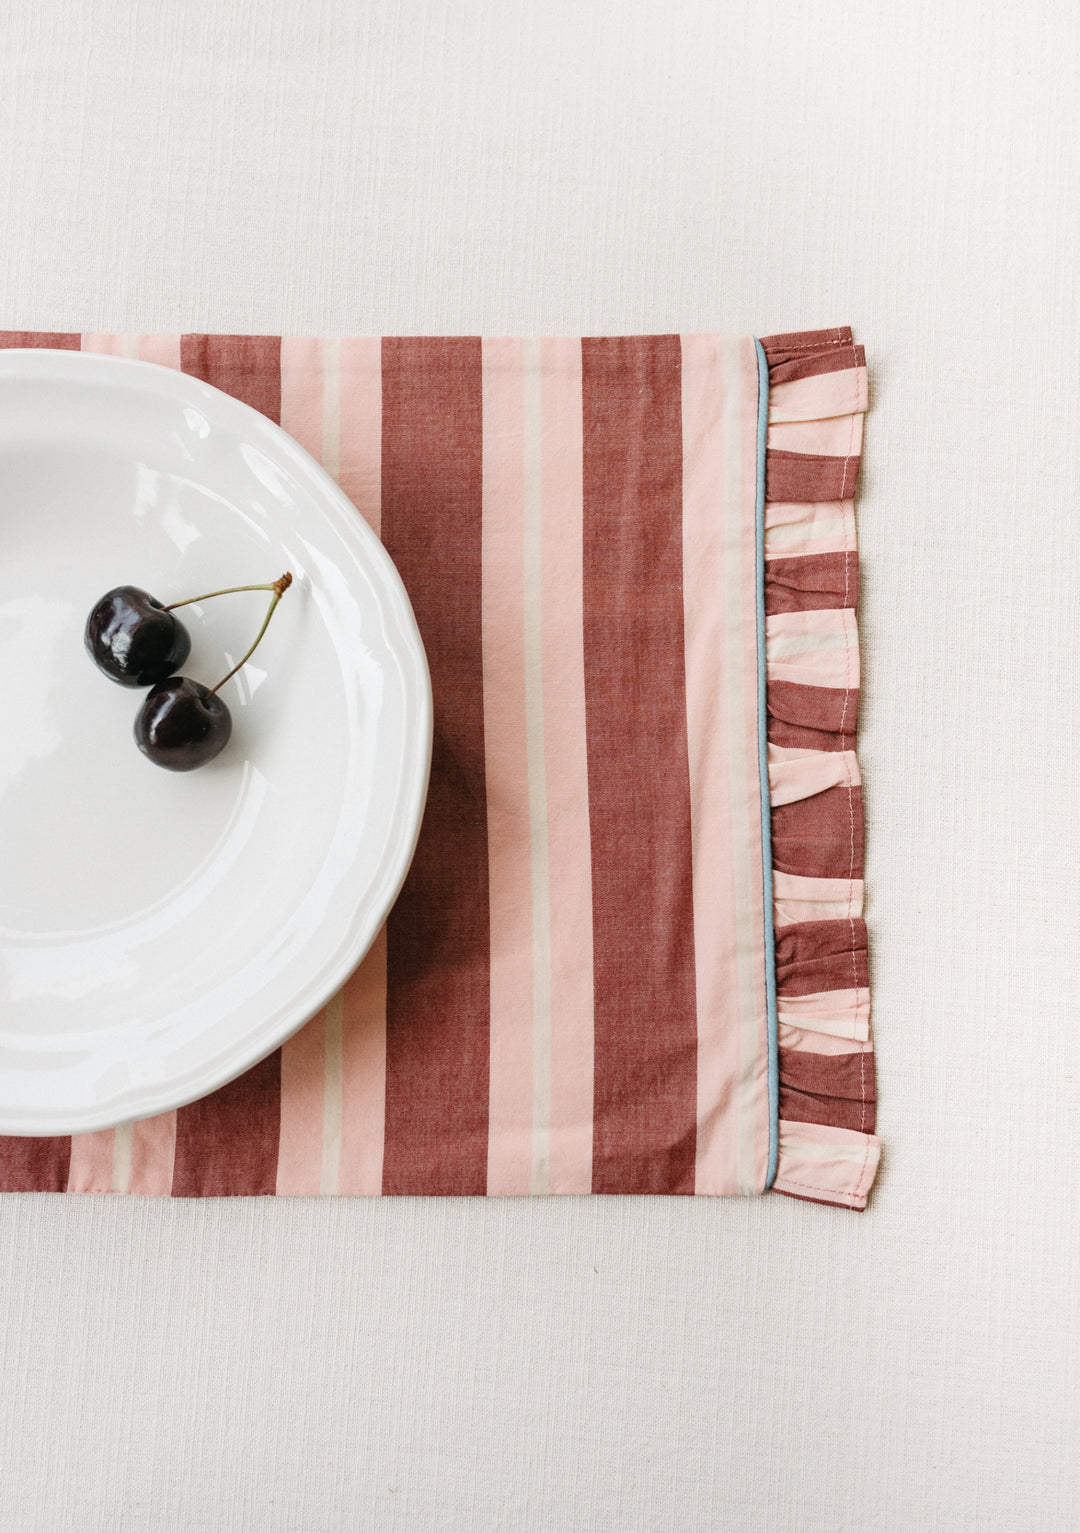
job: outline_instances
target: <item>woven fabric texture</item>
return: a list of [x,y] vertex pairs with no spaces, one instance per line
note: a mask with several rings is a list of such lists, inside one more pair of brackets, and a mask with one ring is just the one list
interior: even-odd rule
[[[434,699],[434,745],[427,804],[413,865],[386,927],[349,981],[298,1033],[241,1076],[201,1100],[139,1123],[67,1137],[0,1139],[0,1189],[192,1196],[282,1194],[759,1193],[766,1190],[862,1209],[877,1165],[862,913],[862,810],[853,743],[858,681],[853,495],[866,399],[865,358],[845,327],[769,338],[760,356],[754,338],[707,335],[531,340],[480,337],[351,339],[0,332],[0,347],[77,350],[178,367],[288,427],[336,477],[398,563],[426,646]],[[768,999],[775,965],[766,914],[772,910],[785,954],[779,1160],[775,1122],[776,1057]],[[181,556],[167,597],[190,588]],[[123,1021],[130,1002],[118,991],[114,1019]]]

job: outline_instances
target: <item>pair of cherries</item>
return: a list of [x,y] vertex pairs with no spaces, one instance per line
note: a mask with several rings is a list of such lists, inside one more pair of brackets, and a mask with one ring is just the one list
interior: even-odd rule
[[[151,762],[172,771],[189,771],[210,762],[224,749],[233,730],[230,711],[218,694],[222,686],[243,667],[258,645],[282,596],[293,581],[288,571],[272,584],[230,588],[166,605],[139,587],[124,585],[111,589],[95,604],[87,620],[84,637],[87,650],[100,671],[125,687],[150,688],[137,716],[133,732],[137,746]],[[190,635],[174,613],[176,608],[249,589],[274,593],[262,626],[244,657],[211,689],[188,677],[174,674],[187,659],[191,646]]]

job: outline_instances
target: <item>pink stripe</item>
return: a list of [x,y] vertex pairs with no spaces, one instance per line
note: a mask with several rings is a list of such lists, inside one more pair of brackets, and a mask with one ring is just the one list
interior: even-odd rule
[[483,342],[484,451],[482,582],[485,750],[487,792],[491,1010],[487,1189],[490,1195],[522,1194],[530,1192],[532,1157],[533,994],[531,861],[524,637],[524,450],[523,344],[515,338]]
[[341,340],[338,347],[338,364],[340,409],[338,482],[376,534],[381,532],[382,377],[381,370],[381,342],[377,337]]
[[341,1141],[338,1192],[345,1194],[378,1195],[382,1190],[385,1112],[386,1064],[386,933],[383,928],[367,956],[344,987],[343,1000]]
[[807,454],[844,457],[858,455],[861,450],[863,417],[861,413],[850,416],[835,416],[820,420],[789,422],[778,422],[769,426],[767,437],[768,449]]
[[549,1191],[553,1193],[590,1193],[592,1186],[593,1107],[593,928],[582,612],[583,530],[581,345],[571,338],[541,341],[542,485],[542,654],[550,909],[551,981],[551,1059]]
[[281,1069],[280,1125],[275,1192],[279,1194],[317,1194],[320,1189],[322,1158],[324,1088],[324,1013],[320,1012],[281,1047]]
[[854,501],[847,500],[818,503],[776,502],[765,504],[765,530],[766,558],[774,558],[818,550],[821,544],[844,551],[855,551]]
[[769,385],[769,422],[818,420],[864,411],[867,407],[867,373],[864,365]]
[[819,991],[803,995],[780,995],[778,1005],[790,1025],[799,1025],[800,1021],[812,1029],[814,1017],[832,1018],[849,1012],[852,1017],[869,1017],[869,989],[864,986],[854,986],[841,989]]
[[[801,752],[796,748],[769,746],[769,774],[770,798],[773,809],[810,797],[838,785],[850,787],[861,782],[855,753],[851,751],[825,751]],[[781,751],[790,751],[786,759],[775,759]]]
[[773,1188],[796,1196],[864,1209],[880,1156],[880,1142],[875,1136],[832,1126],[781,1120],[778,1171]]
[[323,410],[322,342],[316,339],[283,338],[281,344],[281,426],[317,460],[322,460]]
[[139,337],[138,359],[179,370],[181,365],[181,339],[179,334],[150,334]]
[[[341,1142],[338,1190],[343,1193],[374,1195],[382,1192],[385,1115],[386,1059],[386,934],[384,929],[343,991]],[[338,414],[337,434],[338,482],[376,534],[381,533],[382,389],[381,339],[357,338],[337,342]]]
[[126,355],[125,343],[127,339],[124,335],[105,333],[82,333],[80,349],[86,353],[119,356]]
[[719,337],[687,334],[683,339],[683,584],[685,617],[687,722],[693,828],[694,922],[698,1040],[698,1120],[695,1184],[697,1193],[734,1194],[739,1190],[736,1097],[740,1068],[736,902],[730,854],[733,836],[728,752],[728,706],[741,709],[740,678],[726,672],[723,600],[725,552],[723,405],[724,371]]
[[99,1131],[72,1136],[68,1177],[66,1190],[70,1192],[108,1192],[112,1190],[113,1178],[115,1129],[107,1129]]
[[174,1111],[134,1123],[132,1127],[131,1167],[130,1190],[132,1194],[155,1196],[169,1196],[172,1188],[176,1135],[176,1113]]
[[[386,936],[383,930],[366,959],[344,990],[342,1057],[342,1106],[340,1191],[367,1194],[381,1193],[385,1112],[386,1049]],[[381,531],[382,388],[381,342],[377,337],[342,340],[338,345],[338,483],[377,534]]]
[[814,1053],[825,1055],[837,1055],[861,1052],[872,1053],[874,1045],[870,1040],[862,1041],[804,1030],[780,1020],[778,1030],[779,1047],[787,1050]]
[[[375,1193],[381,1191],[385,1084],[385,934],[380,934],[375,947],[347,984],[341,995],[341,1079],[327,1080],[326,1022],[323,1013],[283,1050],[282,1099],[282,1137],[278,1176],[278,1192],[318,1192],[322,1183],[328,1095],[340,1091],[341,1143],[337,1173],[340,1192]],[[360,501],[369,524],[379,531],[381,455],[381,343],[377,340],[342,341],[282,338],[282,426],[334,476],[354,501]]]

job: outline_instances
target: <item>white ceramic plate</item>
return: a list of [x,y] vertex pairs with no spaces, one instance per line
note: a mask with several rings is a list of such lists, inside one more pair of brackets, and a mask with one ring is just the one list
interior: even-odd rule
[[[212,1091],[266,1055],[324,1004],[365,954],[398,893],[413,852],[426,792],[431,740],[430,686],[421,642],[402,583],[381,545],[337,486],[291,438],[258,413],[197,380],[151,364],[68,352],[2,351],[0,363],[0,1132],[37,1135],[93,1130],[170,1109]],[[222,692],[234,717],[233,738],[216,762],[183,775],[156,768],[134,746],[131,726],[144,693],[112,683],[94,667],[83,646],[84,619],[99,596],[118,583],[141,586],[166,603],[225,586],[271,581],[288,568],[295,578],[253,660]],[[183,610],[193,649],[182,671],[212,686],[247,648],[265,613],[266,594],[245,592]]]

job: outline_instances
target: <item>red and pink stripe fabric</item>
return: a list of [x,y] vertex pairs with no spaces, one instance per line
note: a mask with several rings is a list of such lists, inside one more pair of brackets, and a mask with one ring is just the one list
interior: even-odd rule
[[[152,1120],[66,1140],[0,1139],[0,1188],[198,1196],[250,1194],[758,1193],[765,1189],[770,1149],[768,1020],[758,741],[756,538],[758,374],[754,340],[703,335],[586,339],[412,338],[309,340],[270,337],[5,334],[0,345],[80,348],[177,366],[248,402],[294,435],[336,478],[388,548],[409,591],[428,655],[436,707],[430,794],[415,862],[384,931],[346,987],[280,1050],[208,1098]],[[861,873],[862,815],[853,745],[858,678],[853,493],[865,396],[865,362],[845,329],[766,340],[771,388],[766,512],[768,697],[780,1050],[780,1151],[777,1190],[861,1208],[876,1164]]]

